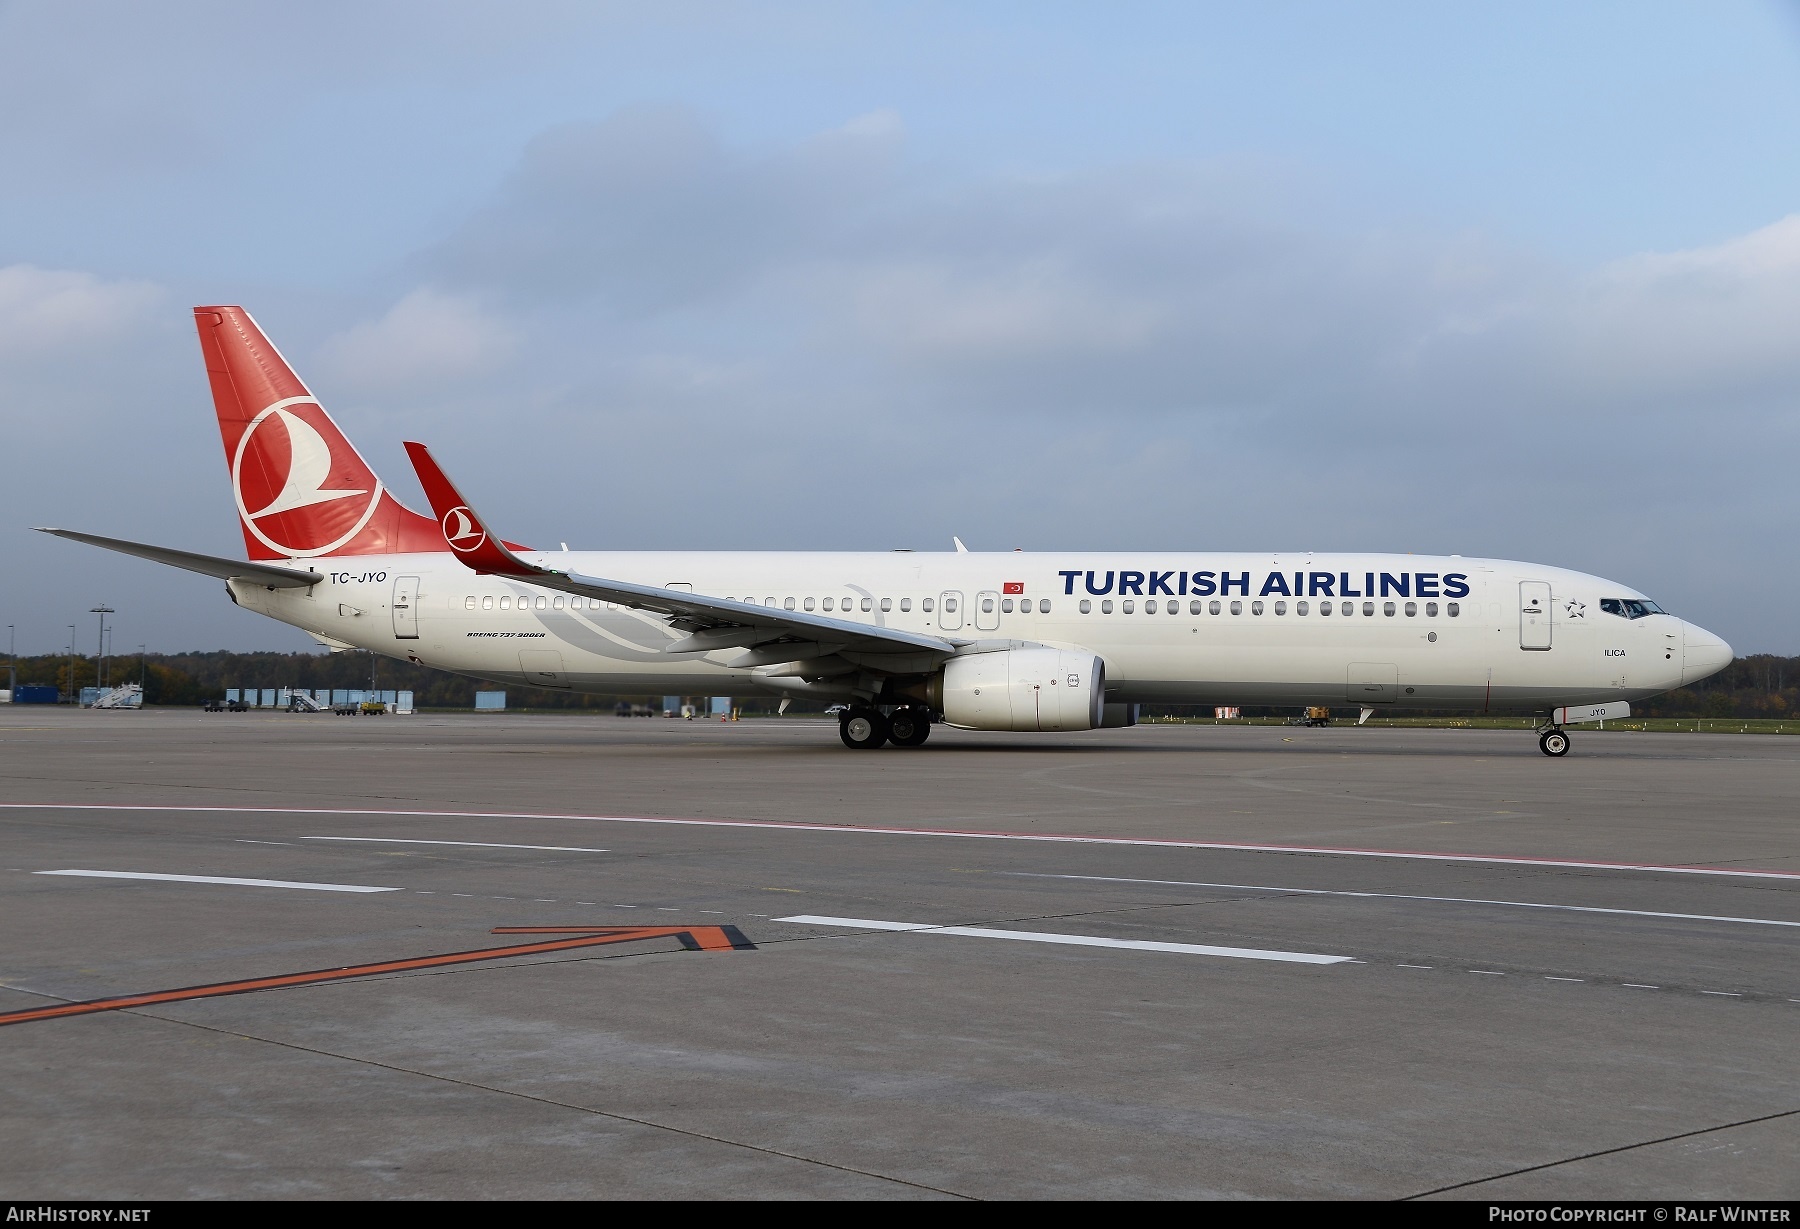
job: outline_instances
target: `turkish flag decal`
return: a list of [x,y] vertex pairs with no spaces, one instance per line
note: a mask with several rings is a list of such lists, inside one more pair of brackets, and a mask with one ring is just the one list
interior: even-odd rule
[[1003,586],[1003,593],[1009,595],[1022,595],[1024,592],[1024,582],[1005,582]]

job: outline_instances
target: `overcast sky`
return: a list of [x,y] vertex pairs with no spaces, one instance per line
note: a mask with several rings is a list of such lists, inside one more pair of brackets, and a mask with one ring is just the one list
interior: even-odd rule
[[117,606],[116,649],[310,648],[304,634],[232,607],[217,583],[28,532],[46,523],[240,557],[243,546],[188,310],[195,303],[245,304],[391,485],[423,507],[399,442],[423,438],[510,538],[591,549],[946,549],[954,532],[977,549],[1357,549],[1453,552],[1554,563],[1619,579],[1750,651],[1800,652],[1800,11],[1775,4],[948,4],[222,3],[0,3],[0,407],[9,461],[0,482],[0,622],[16,624],[22,653],[93,644],[96,603]]

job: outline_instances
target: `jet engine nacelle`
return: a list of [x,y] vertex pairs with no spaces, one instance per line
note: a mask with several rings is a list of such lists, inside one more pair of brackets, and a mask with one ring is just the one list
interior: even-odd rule
[[1099,657],[1083,652],[1043,647],[1014,649],[952,658],[945,666],[940,687],[941,710],[946,724],[964,728],[1007,731],[1089,730],[1101,726],[1104,689],[1104,667]]

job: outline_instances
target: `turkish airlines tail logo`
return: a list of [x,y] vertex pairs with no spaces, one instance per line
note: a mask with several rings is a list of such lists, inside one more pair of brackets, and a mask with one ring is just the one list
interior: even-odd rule
[[330,554],[384,554],[442,552],[447,548],[437,518],[415,513],[395,499],[252,318],[240,305],[196,306],[195,322],[247,550],[252,559],[309,558]]
[[382,486],[315,400],[308,396],[280,400],[258,413],[241,435],[233,458],[232,481],[238,508],[248,531],[269,548],[289,558],[331,553],[346,544],[371,520],[380,501]]

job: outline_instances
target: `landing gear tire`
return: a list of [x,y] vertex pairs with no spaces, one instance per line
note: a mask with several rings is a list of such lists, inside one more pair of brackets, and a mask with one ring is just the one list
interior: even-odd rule
[[854,709],[844,715],[840,722],[840,738],[846,746],[853,749],[877,749],[884,745],[890,737],[888,720],[878,711],[871,709]]
[[897,710],[889,719],[889,739],[897,747],[915,747],[923,745],[929,736],[931,726],[929,713],[921,709],[908,707]]
[[1566,755],[1570,748],[1570,739],[1567,733],[1561,730],[1547,730],[1540,736],[1540,747],[1545,755],[1553,757],[1561,757]]

